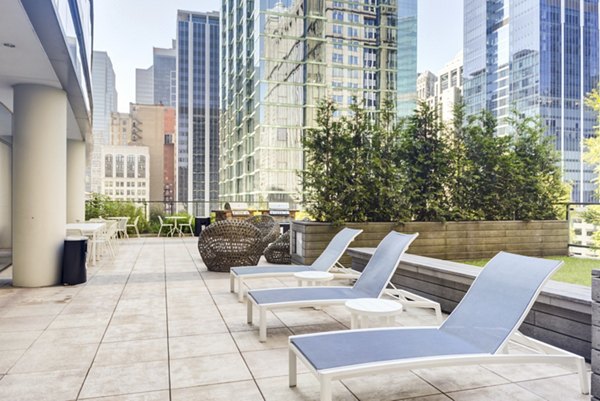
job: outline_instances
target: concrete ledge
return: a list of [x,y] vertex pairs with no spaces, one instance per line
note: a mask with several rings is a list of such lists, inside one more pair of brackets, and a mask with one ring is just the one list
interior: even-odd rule
[[[553,281],[548,281],[520,329],[525,334],[580,355],[590,361],[592,345],[592,307],[591,292],[589,287]],[[409,254],[405,254],[392,280],[394,285],[439,302],[444,312],[449,313],[456,307],[481,269],[460,263]],[[372,255],[374,248],[350,248],[347,253],[352,259],[352,268],[361,271]],[[596,318],[600,327],[600,304]],[[600,331],[597,336],[600,342]]]

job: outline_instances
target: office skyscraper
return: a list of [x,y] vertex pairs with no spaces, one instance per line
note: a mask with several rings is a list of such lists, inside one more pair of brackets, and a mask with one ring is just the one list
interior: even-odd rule
[[154,104],[172,107],[176,107],[176,67],[177,57],[176,44],[174,41],[172,48],[168,49],[164,48],[153,48],[153,94]]
[[152,66],[146,69],[136,68],[136,104],[147,104],[149,105],[154,104],[154,67]]
[[99,193],[101,189],[101,151],[99,147],[110,144],[111,124],[111,114],[117,111],[118,105],[115,74],[111,60],[106,52],[94,51],[92,65],[92,93],[93,103],[92,128],[91,161],[90,159],[86,176],[86,190]]
[[208,13],[200,13],[184,11],[178,11],[177,22],[177,171],[177,181],[178,201],[188,201],[190,208],[195,201],[196,208],[189,213],[208,216],[211,209],[215,208],[218,199],[219,123],[219,77],[221,65],[219,55],[220,44],[219,17],[218,12]]
[[490,110],[498,119],[498,135],[510,134],[507,119],[512,109],[529,116],[540,116],[546,130],[546,134],[552,138],[560,155],[564,179],[573,185],[572,200],[582,202],[590,202],[593,196],[592,169],[582,162],[583,139],[593,135],[596,119],[594,113],[583,104],[586,94],[598,85],[598,0],[566,0],[559,1],[531,0],[464,0],[464,96],[468,114],[474,114],[484,109]]
[[337,104],[338,115],[347,114],[355,97],[375,114],[386,99],[391,99],[400,115],[413,110],[416,100],[416,0],[402,0],[395,2],[381,0],[363,1],[271,0],[251,2],[240,0],[222,1],[221,46],[222,72],[221,85],[221,121],[220,196],[222,201],[243,201],[255,204],[262,201],[299,201],[301,194],[298,173],[303,167],[302,138],[304,130],[315,126],[316,110],[319,100],[329,98]]

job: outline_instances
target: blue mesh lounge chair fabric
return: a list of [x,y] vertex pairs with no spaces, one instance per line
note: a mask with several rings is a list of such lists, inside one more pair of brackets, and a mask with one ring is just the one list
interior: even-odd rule
[[252,317],[253,305],[259,309],[259,338],[261,342],[266,341],[267,332],[266,323],[266,312],[269,310],[285,308],[296,308],[312,306],[321,306],[337,304],[344,304],[348,299],[363,298],[377,298],[381,296],[398,265],[403,254],[418,234],[407,235],[392,231],[381,241],[375,252],[359,277],[353,287],[312,287],[286,288],[259,290],[252,290],[248,292],[247,307],[247,315],[248,323],[252,323]]
[[230,271],[230,291],[234,292],[236,287],[235,283],[237,280],[238,300],[242,303],[244,295],[244,280],[254,278],[280,277],[293,276],[294,273],[313,270],[314,271],[328,271],[336,265],[351,243],[363,230],[357,229],[345,228],[337,233],[319,257],[310,265],[299,265],[295,266],[283,265],[274,265],[250,267],[233,267]]
[[[501,252],[487,264],[455,310],[439,328],[395,328],[356,330],[294,336],[290,337],[290,386],[296,386],[296,358],[300,359],[319,380],[321,387],[321,401],[331,400],[331,381],[353,376],[406,369],[412,369],[471,364],[516,363],[562,363],[577,367],[580,377],[581,392],[587,395],[589,391],[584,358],[521,335],[517,330],[534,303],[543,285],[562,262],[528,257]],[[507,354],[506,349],[509,339],[541,354]]]

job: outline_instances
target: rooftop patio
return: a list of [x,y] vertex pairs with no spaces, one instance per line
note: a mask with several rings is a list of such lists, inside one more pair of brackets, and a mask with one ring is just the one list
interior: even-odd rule
[[[104,400],[160,401],[173,400],[315,400],[319,398],[319,385],[315,378],[300,367],[299,386],[291,390],[287,384],[287,337],[292,334],[344,329],[350,326],[349,313],[342,307],[277,312],[269,315],[269,337],[267,343],[259,343],[257,327],[246,324],[246,309],[229,290],[229,274],[207,272],[198,254],[195,238],[144,238],[120,241],[115,260],[106,258],[88,271],[88,283],[79,286],[24,289],[10,287],[11,269],[0,274],[0,400]],[[580,395],[577,374],[561,367],[543,364],[522,367],[507,365],[426,369],[353,379],[334,384],[334,399],[339,400],[561,400],[588,400],[589,396]],[[436,324],[433,312],[418,309],[405,311],[397,320],[405,326]],[[249,280],[254,287],[268,287],[297,284],[295,280]]]

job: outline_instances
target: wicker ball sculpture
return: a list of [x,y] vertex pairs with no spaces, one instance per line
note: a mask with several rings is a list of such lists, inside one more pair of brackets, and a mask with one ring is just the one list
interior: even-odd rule
[[247,222],[239,221],[230,220],[226,221],[220,221],[210,225],[202,231],[198,243],[198,248],[202,259],[210,271],[225,272],[229,272],[231,267],[238,266],[249,266],[257,264],[264,250],[262,241],[263,237],[260,230]]
[[264,252],[265,258],[269,263],[280,264],[291,264],[290,241],[290,231],[288,231],[283,234],[274,242],[270,244]]
[[258,215],[249,218],[245,220],[247,222],[258,228],[262,234],[262,240],[263,252],[268,245],[276,240],[279,236],[279,224],[275,221],[273,217],[268,215]]

